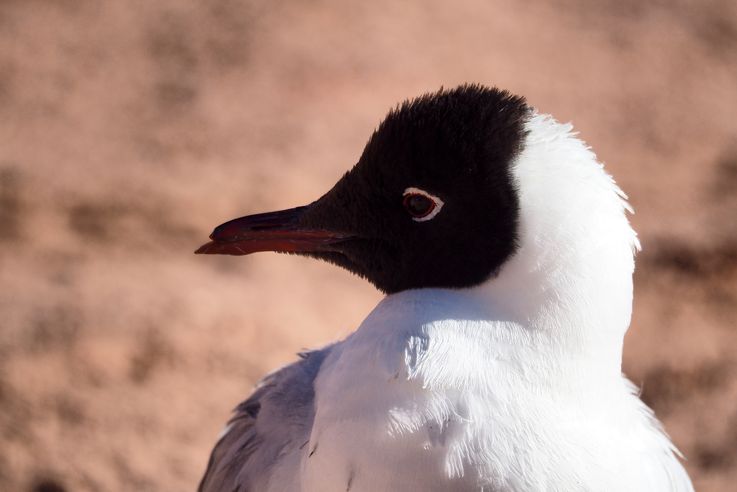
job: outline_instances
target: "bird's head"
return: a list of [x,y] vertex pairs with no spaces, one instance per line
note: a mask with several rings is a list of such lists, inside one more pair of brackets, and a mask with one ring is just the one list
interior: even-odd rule
[[443,90],[408,101],[389,113],[369,140],[357,164],[340,179],[329,192],[311,204],[288,210],[246,216],[228,222],[214,229],[210,242],[199,249],[196,253],[242,255],[263,251],[295,253],[322,259],[345,268],[367,279],[384,292],[391,293],[414,288],[433,287],[461,288],[479,284],[494,274],[516,250],[519,207],[511,166],[524,144],[524,123],[530,112],[523,99],[503,91],[467,84],[452,90]]

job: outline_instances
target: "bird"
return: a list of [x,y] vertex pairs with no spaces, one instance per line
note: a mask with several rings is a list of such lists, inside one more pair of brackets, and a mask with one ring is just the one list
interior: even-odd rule
[[623,340],[632,316],[634,259],[641,246],[626,213],[633,213],[625,195],[570,124],[560,123],[510,92],[478,83],[432,91],[394,106],[374,131],[355,165],[323,196],[306,206],[242,217],[219,225],[196,254],[242,255],[270,251],[306,256],[337,265],[365,279],[386,295],[355,330],[343,340],[300,354],[297,361],[266,376],[234,413],[214,448],[198,490],[206,491],[693,491],[679,453],[654,414],[622,371]]

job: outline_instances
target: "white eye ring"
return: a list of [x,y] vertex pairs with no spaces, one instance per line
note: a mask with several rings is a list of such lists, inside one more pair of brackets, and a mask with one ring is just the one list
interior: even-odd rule
[[440,198],[425,191],[421,189],[414,187],[407,187],[403,193],[403,197],[416,194],[424,196],[432,201],[435,205],[431,212],[425,216],[421,217],[412,217],[412,221],[421,222],[428,221],[432,219],[439,213],[445,203],[440,199]]

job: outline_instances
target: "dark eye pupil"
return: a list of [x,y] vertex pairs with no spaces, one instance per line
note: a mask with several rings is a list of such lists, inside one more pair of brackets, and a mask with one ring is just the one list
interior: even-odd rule
[[404,197],[403,203],[406,210],[415,218],[421,218],[430,214],[435,207],[435,203],[429,198],[420,194],[409,194]]

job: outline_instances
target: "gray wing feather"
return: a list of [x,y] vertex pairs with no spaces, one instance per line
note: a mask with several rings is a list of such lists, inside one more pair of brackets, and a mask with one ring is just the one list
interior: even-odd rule
[[199,492],[242,492],[265,489],[277,461],[290,451],[301,448],[309,439],[314,417],[314,381],[325,357],[330,352],[330,346],[320,350],[300,354],[300,360],[264,378],[250,397],[237,406],[225,432],[213,449],[207,468],[198,488]]

